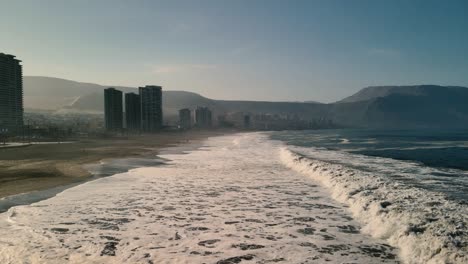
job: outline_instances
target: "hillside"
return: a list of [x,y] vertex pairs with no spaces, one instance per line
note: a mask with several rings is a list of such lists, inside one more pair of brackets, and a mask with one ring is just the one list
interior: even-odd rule
[[415,127],[419,128],[430,127],[468,127],[468,88],[452,86],[422,85],[416,86],[389,86],[369,87],[363,89],[357,93],[334,104],[329,113],[336,121],[346,125],[355,125],[369,127],[398,128],[411,128]]
[[[72,111],[103,112],[103,89],[110,87],[95,84],[75,82],[57,78],[29,76],[24,76],[25,107],[32,109],[65,110]],[[193,109],[199,106],[208,106],[217,113],[240,111],[250,112],[273,113],[297,113],[304,117],[310,116],[311,113],[318,113],[321,103],[271,102],[241,101],[235,101],[215,100],[207,98],[195,93],[184,91],[171,91],[163,90],[163,107],[165,115],[171,116],[176,114],[179,109],[188,107]],[[115,86],[112,86],[124,92],[138,92],[136,88]]]
[[[209,106],[216,114],[238,111],[256,113],[285,114],[296,115],[307,120],[323,118],[332,120],[337,124],[349,127],[406,128],[447,127],[468,127],[468,88],[452,86],[422,85],[415,86],[378,86],[365,88],[353,95],[335,103],[329,104],[324,104],[313,102],[276,102],[215,100],[207,98],[195,93],[183,91],[163,91],[163,104],[164,114],[168,117],[174,117],[179,109],[187,107],[192,109],[198,106]],[[103,113],[103,88],[110,87],[95,84],[83,83],[48,77],[36,77],[24,76],[25,107],[31,109],[45,109],[57,111],[94,112]],[[136,88],[113,86],[125,92],[137,92]]]
[[[25,107],[31,109],[57,110],[62,108],[71,106],[76,102],[86,96],[99,93],[103,93],[102,90],[110,86],[105,86],[89,83],[85,83],[50,77],[34,76],[23,76],[23,83]],[[95,106],[91,103],[86,103],[90,107],[85,110],[95,111],[101,109],[101,107]],[[128,92],[137,90],[135,88],[125,87],[115,87],[121,90]],[[88,96],[88,100],[93,98]],[[102,99],[98,104],[102,104]]]
[[438,93],[446,94],[447,93],[460,94],[465,97],[468,89],[464,87],[450,86],[426,85],[415,85],[413,86],[373,86],[364,88],[355,94],[351,96],[345,98],[337,103],[349,103],[354,102],[365,101],[378,98],[396,94],[400,95],[415,96],[429,96],[434,95]]

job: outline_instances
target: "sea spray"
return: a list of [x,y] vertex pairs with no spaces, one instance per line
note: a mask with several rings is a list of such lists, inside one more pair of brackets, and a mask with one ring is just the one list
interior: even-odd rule
[[66,190],[52,198],[29,205],[15,207],[0,216],[0,263],[144,263],[230,263],[242,261],[261,263],[400,263],[397,250],[380,239],[375,239],[359,232],[361,227],[342,204],[332,199],[327,191],[307,177],[284,166],[277,154],[282,145],[259,133],[247,133],[211,138],[203,143],[203,147],[185,154],[179,153],[164,154],[160,157],[168,161],[165,165],[138,168],[122,173],[88,182]]
[[330,190],[334,199],[349,205],[352,213],[364,226],[362,231],[376,237],[386,239],[393,245],[400,248],[402,259],[408,263],[468,263],[468,257],[467,220],[468,210],[466,205],[453,202],[448,200],[440,193],[431,192],[393,182],[381,176],[336,164],[310,159],[283,147],[280,151],[281,160],[289,167],[312,178],[322,184]]

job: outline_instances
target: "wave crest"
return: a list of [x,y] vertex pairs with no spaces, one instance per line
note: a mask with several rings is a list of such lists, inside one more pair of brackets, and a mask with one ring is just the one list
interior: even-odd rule
[[292,169],[310,177],[319,182],[331,191],[333,198],[348,205],[355,218],[363,224],[363,232],[382,239],[387,239],[391,245],[399,248],[401,256],[407,263],[468,263],[468,238],[467,234],[468,222],[467,218],[468,208],[465,204],[461,204],[448,200],[443,194],[431,192],[397,183],[380,175],[361,171],[337,164],[311,159],[283,147],[280,151],[280,156],[283,163]]

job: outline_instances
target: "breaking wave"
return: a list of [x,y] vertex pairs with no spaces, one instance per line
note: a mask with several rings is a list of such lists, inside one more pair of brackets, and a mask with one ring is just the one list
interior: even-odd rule
[[280,151],[281,159],[285,165],[296,171],[306,175],[319,182],[330,190],[333,198],[348,205],[354,217],[363,224],[362,232],[386,240],[392,245],[399,248],[401,256],[406,263],[468,263],[468,238],[467,234],[468,222],[468,206],[464,203],[457,203],[446,198],[444,194],[421,189],[396,182],[377,173],[367,172],[341,165],[312,159],[283,147]]

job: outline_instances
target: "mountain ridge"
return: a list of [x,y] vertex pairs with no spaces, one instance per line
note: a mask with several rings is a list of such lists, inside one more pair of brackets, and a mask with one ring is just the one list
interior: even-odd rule
[[[468,88],[459,86],[419,85],[409,85],[405,86],[372,86],[366,87],[354,94],[334,103],[320,103],[311,101],[299,102],[279,102],[236,100],[217,100],[208,98],[194,92],[166,90],[163,91],[163,107],[165,116],[176,117],[179,109],[184,108],[195,108],[199,106],[208,106],[217,114],[232,112],[266,113],[273,114],[291,114],[307,120],[327,119],[346,127],[366,127],[399,128],[417,127],[468,126]],[[136,88],[120,86],[107,86],[89,83],[84,83],[52,77],[34,76],[24,76],[25,108],[91,112],[98,113],[103,113],[103,88],[114,87],[125,92],[139,92]]]
[[372,86],[366,87],[360,90],[356,93],[337,102],[338,103],[363,101],[373,99],[379,97],[384,97],[391,94],[421,95],[424,95],[431,91],[428,90],[446,89],[459,90],[457,91],[468,92],[468,88],[460,86],[446,86],[427,84],[422,85],[400,85],[388,86],[390,85],[382,86]]

